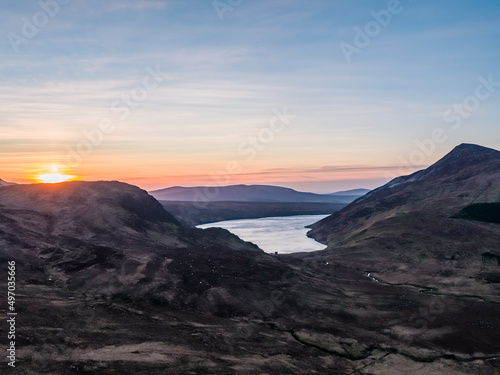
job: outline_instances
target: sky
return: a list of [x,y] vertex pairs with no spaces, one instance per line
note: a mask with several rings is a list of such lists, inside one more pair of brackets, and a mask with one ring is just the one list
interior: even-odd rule
[[1,0],[0,13],[0,179],[26,184],[44,180],[40,176],[70,176],[85,180],[120,180],[150,190],[173,186],[270,184],[323,193],[354,188],[374,188],[393,178],[429,166],[461,143],[474,143],[500,150],[500,1],[428,0],[219,0]]

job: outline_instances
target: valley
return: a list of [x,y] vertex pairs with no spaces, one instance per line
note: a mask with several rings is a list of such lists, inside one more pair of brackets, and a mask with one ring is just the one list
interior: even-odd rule
[[[184,224],[144,190],[119,182],[71,182],[49,185],[16,185],[0,187],[0,263],[5,276],[9,260],[16,262],[18,324],[16,335],[18,374],[330,374],[397,375],[458,374],[494,375],[500,370],[500,306],[499,227],[496,223],[452,217],[472,204],[491,204],[499,201],[500,152],[478,146],[463,144],[428,169],[393,180],[311,226],[309,235],[327,246],[325,250],[303,253],[271,255],[222,228],[197,229]],[[1,299],[0,311],[5,317],[7,302]]]

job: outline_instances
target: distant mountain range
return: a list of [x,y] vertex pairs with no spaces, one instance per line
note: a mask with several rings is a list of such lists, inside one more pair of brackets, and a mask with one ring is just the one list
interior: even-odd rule
[[325,203],[349,203],[369,192],[369,189],[358,189],[328,194],[320,194],[305,192],[301,192],[288,188],[266,185],[230,185],[232,186],[210,187],[201,186],[197,187],[171,187],[150,192],[156,199],[166,201],[188,201],[211,202],[223,201],[254,202],[276,202]]

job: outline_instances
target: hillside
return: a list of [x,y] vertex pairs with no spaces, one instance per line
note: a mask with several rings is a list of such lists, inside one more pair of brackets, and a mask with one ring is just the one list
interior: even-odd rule
[[[216,228],[206,231],[184,228],[152,197],[139,188],[119,182],[70,182],[59,184],[18,185],[2,188],[0,195],[0,229],[2,246],[0,250],[0,257],[29,263],[44,268],[44,282],[49,277],[62,285],[77,289],[96,289],[111,297],[125,293],[140,299],[146,296],[172,302],[177,299],[176,293],[182,294],[190,291],[178,286],[178,279],[188,265],[192,272],[206,263],[202,262],[194,267],[191,263],[198,257],[206,257],[206,252],[213,251],[223,258],[231,255],[238,250],[242,251],[242,258],[247,259],[247,252],[259,254],[263,252],[254,245],[243,241],[226,231]],[[170,267],[177,267],[177,271],[166,273],[162,267],[171,262],[174,256],[179,260],[191,253],[191,259],[177,264],[175,260]],[[168,295],[160,291],[163,284],[168,287]],[[140,289],[131,287],[142,279]],[[110,280],[120,279],[120,286]]]
[[[41,230],[45,228],[44,235],[55,237],[67,235],[84,239],[96,240],[107,236],[114,236],[118,233],[124,233],[140,232],[149,229],[161,230],[178,225],[177,221],[152,197],[145,192],[136,187],[117,182],[78,182],[55,184],[14,185],[4,188],[0,196],[0,204],[5,208],[11,208],[7,215],[18,215],[22,212],[26,217],[31,212],[31,216],[28,222],[18,221],[21,230],[26,231]],[[84,228],[88,233],[82,232]]]
[[14,183],[7,182],[1,179],[0,180],[0,187],[15,185]]
[[[469,290],[481,290],[485,293],[493,293],[493,284],[484,285],[483,279],[496,279],[498,270],[490,270],[482,268],[482,254],[489,252],[497,253],[500,240],[500,226],[472,219],[471,212],[479,212],[471,208],[500,203],[500,151],[463,143],[429,168],[410,175],[397,178],[314,225],[309,235],[328,245],[329,249],[337,251],[338,257],[344,257],[345,264],[358,264],[362,259],[364,269],[380,273],[388,280],[445,285],[449,291],[455,289],[450,282],[461,273],[471,278],[467,282]],[[450,276],[447,280],[440,277],[443,272]]]
[[344,194],[320,194],[301,192],[288,188],[265,185],[233,185],[231,186],[209,187],[200,186],[198,187],[172,187],[150,192],[150,194],[159,200],[166,201],[182,201],[197,202],[201,205],[207,202],[227,201],[250,202],[290,202],[313,203],[349,203],[361,196],[366,192],[364,190],[354,191],[351,195],[344,191]]

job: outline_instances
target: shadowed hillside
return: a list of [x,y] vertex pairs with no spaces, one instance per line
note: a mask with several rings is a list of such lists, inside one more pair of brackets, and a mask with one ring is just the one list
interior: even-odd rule
[[455,218],[461,219],[482,221],[483,222],[500,224],[500,202],[495,202],[491,203],[478,203],[469,205],[463,208],[457,215],[453,216]]
[[[498,248],[500,241],[500,226],[471,220],[491,221],[485,216],[495,219],[497,215],[492,213],[500,199],[500,151],[463,143],[429,168],[407,176],[397,178],[314,225],[309,235],[328,245],[329,249],[335,249],[344,262],[358,265],[362,259],[364,269],[382,273],[388,280],[419,283],[424,282],[444,286],[451,291],[457,289],[450,280],[461,275],[469,276],[465,290],[480,290],[484,293],[496,293],[482,282],[483,274],[481,253]],[[444,280],[440,275],[444,272],[450,276]]]
[[[254,245],[242,241],[227,231],[215,228],[208,231],[184,228],[152,197],[137,187],[117,182],[71,182],[59,184],[19,185],[3,188],[0,194],[0,227],[3,245],[0,251],[2,258],[26,262],[43,268],[45,273],[44,283],[49,278],[74,290],[94,290],[109,297],[125,294],[137,298],[154,297],[160,301],[184,304],[184,299],[177,301],[176,294],[190,293],[178,283],[180,275],[189,274],[206,265],[206,261],[194,262],[197,257],[208,257],[207,252],[214,252],[223,258],[233,256],[235,251],[242,250],[242,260],[252,256],[245,253],[264,253]],[[201,295],[210,285],[198,284],[196,293]],[[167,272],[166,265],[177,268],[176,272]],[[190,261],[181,261],[186,255]],[[141,286],[132,288],[139,281]]]

